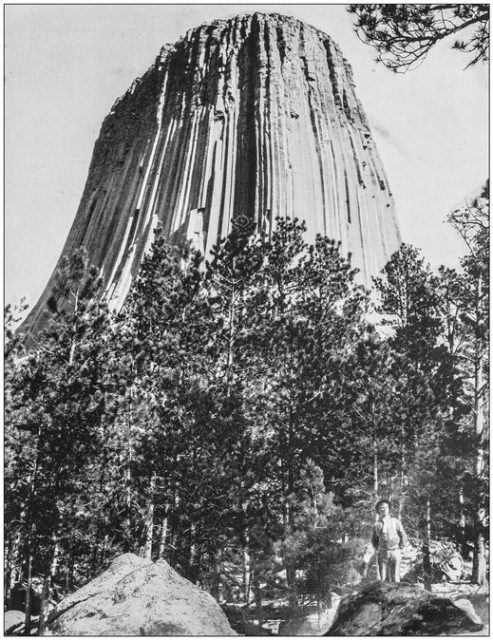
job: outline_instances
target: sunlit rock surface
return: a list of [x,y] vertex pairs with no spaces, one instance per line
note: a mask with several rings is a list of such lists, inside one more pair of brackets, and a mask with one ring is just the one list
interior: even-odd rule
[[[196,27],[174,45],[165,45],[151,68],[115,104],[103,123],[94,151],[83,196],[62,254],[70,254],[77,246],[86,245],[92,262],[103,268],[110,305],[119,309],[153,237],[153,230],[159,220],[171,242],[188,239],[205,254],[230,230],[233,217],[245,214],[256,221],[260,231],[271,233],[277,216],[304,219],[308,226],[307,241],[319,233],[341,241],[343,253],[351,255],[352,264],[360,269],[362,281],[368,284],[400,242],[392,195],[363,110],[355,93],[351,68],[330,36],[291,17],[255,13]],[[30,323],[39,323],[50,284],[30,316]]]
[[212,596],[176,573],[163,558],[153,563],[132,554],[125,554],[116,558],[107,570],[80,589],[59,602],[49,616],[49,635],[62,636],[230,636],[236,635],[229,625],[226,616]]

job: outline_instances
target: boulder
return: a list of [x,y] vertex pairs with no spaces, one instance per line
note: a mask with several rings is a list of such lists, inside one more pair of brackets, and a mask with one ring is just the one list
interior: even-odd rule
[[224,613],[212,596],[194,585],[174,571],[165,560],[159,560],[154,563],[132,554],[125,554],[115,559],[109,569],[83,587],[60,602],[50,614],[48,621],[48,634],[68,636],[112,636],[141,635],[168,636],[211,635],[215,636],[236,635],[230,626]]
[[11,635],[16,634],[19,629],[24,626],[25,614],[23,611],[15,610],[7,610],[4,614],[4,633],[7,635]]
[[418,585],[403,583],[397,584],[377,581],[365,586],[359,593],[347,597],[342,600],[334,622],[330,629],[325,635],[332,636],[412,636],[465,634],[479,631],[484,627],[470,603],[466,605],[463,601],[457,601],[425,591]]

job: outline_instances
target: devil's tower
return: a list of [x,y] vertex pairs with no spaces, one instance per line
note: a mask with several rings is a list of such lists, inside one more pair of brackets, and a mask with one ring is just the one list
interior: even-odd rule
[[[257,13],[197,27],[174,45],[166,45],[151,68],[118,100],[105,120],[96,143],[83,196],[62,254],[68,254],[81,244],[87,247],[91,261],[102,268],[111,305],[120,306],[151,242],[158,220],[172,243],[187,237],[206,254],[219,238],[228,234],[234,216],[246,215],[256,220],[258,229],[269,234],[277,216],[304,219],[308,226],[308,241],[318,232],[342,241],[342,248],[368,284],[400,242],[392,196],[362,108],[355,94],[351,69],[335,43],[325,34],[293,18]],[[30,322],[38,322],[50,284],[30,316]]]

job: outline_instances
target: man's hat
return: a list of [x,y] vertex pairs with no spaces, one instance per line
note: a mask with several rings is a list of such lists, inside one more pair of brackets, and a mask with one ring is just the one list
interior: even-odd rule
[[384,498],[385,499],[381,499],[376,503],[375,507],[375,511],[378,511],[379,507],[383,504],[386,503],[389,507],[390,510],[390,502],[389,500]]

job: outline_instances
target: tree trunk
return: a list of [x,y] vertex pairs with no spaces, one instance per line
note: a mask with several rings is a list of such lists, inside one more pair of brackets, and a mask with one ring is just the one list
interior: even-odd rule
[[4,601],[6,609],[8,610],[11,608],[10,599],[11,601],[12,581],[12,571],[10,565],[6,569],[4,577]]
[[260,615],[262,610],[262,596],[260,586],[260,582],[259,578],[258,573],[254,566],[252,569],[252,574],[251,581],[254,597],[256,611],[256,615]]
[[248,550],[248,546],[249,538],[248,533],[245,533],[245,540],[243,548],[243,560],[242,573],[243,595],[245,604],[248,605],[250,596],[250,587],[251,565],[251,559]]
[[99,549],[97,544],[93,544],[90,557],[90,571],[91,575],[95,575],[96,572],[101,563],[101,560],[99,556]]
[[[471,583],[481,585],[486,582],[486,564],[484,544],[484,523],[485,517],[483,505],[484,497],[481,485],[484,479],[485,454],[485,422],[484,399],[486,391],[483,372],[484,364],[484,345],[482,339],[476,336],[475,350],[474,377],[473,435],[475,443],[475,463],[474,472],[475,476],[474,499],[474,547],[473,566]],[[480,303],[482,296],[482,278],[478,277],[476,288],[476,313],[477,323],[482,317]]]
[[4,596],[7,609],[10,608],[11,593],[13,587],[21,578],[19,570],[20,559],[19,555],[20,535],[20,528],[18,528],[13,535],[9,536],[9,539],[5,555],[6,555],[6,566],[4,582]]
[[462,556],[465,558],[467,557],[466,532],[466,517],[464,507],[464,493],[462,485],[459,491],[458,501],[459,503],[459,517],[458,536],[457,543],[459,544]]
[[63,569],[64,581],[63,581],[65,593],[70,593],[72,589],[73,584],[74,572],[74,540],[73,535],[71,532],[68,542],[67,547],[67,551]]
[[50,590],[55,578],[61,549],[58,540],[58,535],[53,536],[52,556],[50,566],[44,580],[40,606],[38,630],[38,635],[43,635],[46,626],[47,618],[47,607],[50,597]]
[[474,553],[471,583],[480,586],[486,584],[486,577],[487,569],[485,553],[485,539],[483,534],[480,530],[476,535],[474,542]]
[[65,591],[67,594],[71,593],[74,585],[74,556],[73,549],[71,549],[68,560],[67,565],[65,572]]
[[294,611],[297,607],[297,602],[296,579],[296,571],[290,562],[285,562],[287,583],[289,591],[289,607]]
[[127,430],[128,434],[127,451],[126,474],[125,482],[126,488],[125,498],[127,513],[130,514],[132,505],[132,474],[133,452],[133,428],[132,421],[133,417],[132,410],[132,402],[133,390],[130,388],[128,404],[127,405]]
[[167,539],[168,533],[168,505],[165,508],[165,515],[162,520],[161,527],[159,543],[158,558],[164,558],[166,550]]
[[30,634],[31,616],[31,612],[32,604],[31,600],[32,590],[32,577],[33,551],[36,529],[36,525],[33,519],[33,503],[36,498],[37,482],[37,477],[39,469],[39,465],[42,431],[40,426],[38,432],[38,437],[36,445],[36,451],[33,466],[32,474],[29,480],[29,494],[28,505],[26,516],[26,529],[28,533],[26,560],[26,590],[25,613],[25,635]]
[[[297,605],[296,582],[296,571],[290,560],[288,560],[288,549],[284,540],[283,547],[284,562],[286,573],[286,578],[289,595],[289,605],[291,609],[296,609]],[[292,517],[292,512],[289,505],[286,500],[285,507],[286,508],[285,515],[285,526],[284,531],[286,536],[291,524]]]
[[404,425],[401,425],[401,440],[400,463],[399,474],[398,507],[398,511],[397,516],[399,520],[401,520],[403,511],[404,501],[404,493],[405,471],[405,438]]
[[43,587],[41,597],[40,610],[38,626],[38,635],[40,636],[44,635],[44,633],[46,626],[46,606],[49,600],[50,587],[51,583],[50,574],[48,573],[45,578],[43,583]]
[[235,314],[236,300],[235,289],[233,288],[231,292],[231,297],[229,315],[228,347],[227,364],[228,380],[230,384],[232,381],[231,370],[233,363],[234,346],[235,332]]
[[101,546],[101,564],[105,564],[107,559],[108,553],[110,550],[109,534],[107,532],[104,536]]
[[213,597],[219,602],[221,594],[220,572],[221,562],[221,548],[215,554],[211,552],[212,561],[211,566],[211,571],[210,592]]
[[296,576],[296,569],[288,559],[288,550],[286,546],[286,537],[292,530],[294,523],[294,515],[292,507],[289,501],[289,497],[292,496],[295,490],[293,454],[293,448],[294,428],[291,409],[290,408],[288,419],[287,461],[287,482],[284,483],[284,489],[283,493],[284,499],[284,532],[283,553],[287,584],[289,592],[289,605],[291,609],[297,609]]
[[423,551],[423,560],[424,582],[425,589],[431,591],[432,577],[432,568],[430,556],[431,530],[431,510],[430,499],[426,499],[425,524],[425,538],[422,551]]
[[376,437],[374,435],[373,442],[373,487],[374,501],[377,502],[379,495],[379,484],[378,461],[378,446]]
[[196,524],[192,522],[190,527],[189,540],[189,550],[188,573],[188,578],[191,582],[195,584],[198,578],[198,559],[199,557],[197,541],[198,537],[197,528]]
[[77,320],[79,297],[79,287],[78,285],[76,291],[77,292],[73,293],[74,297],[73,304],[73,316],[71,326],[72,324],[72,336],[70,346],[68,363],[72,366],[74,358],[77,344],[75,337],[77,334]]
[[168,512],[167,517],[167,535],[168,541],[167,545],[168,551],[168,561],[174,566],[173,564],[176,558],[176,553],[178,545],[184,546],[180,532],[179,521],[180,519],[181,499],[176,487],[173,492],[171,507]]
[[32,570],[33,556],[29,544],[29,549],[27,557],[27,566],[26,587],[25,610],[25,635],[30,635],[31,618],[32,600]]
[[150,481],[149,496],[149,504],[145,521],[146,537],[142,555],[145,559],[151,561],[152,559],[152,551],[153,537],[154,523],[155,501],[154,501],[156,481],[156,475],[153,474]]
[[[379,478],[378,455],[378,446],[376,437],[374,434],[373,441],[373,508],[378,500],[379,496]],[[378,550],[374,555],[376,572],[376,576],[377,580],[381,580],[380,569],[378,559]],[[376,524],[378,520],[378,513],[377,515],[373,509],[373,512],[374,524]],[[365,569],[365,577],[368,570],[368,564]]]

